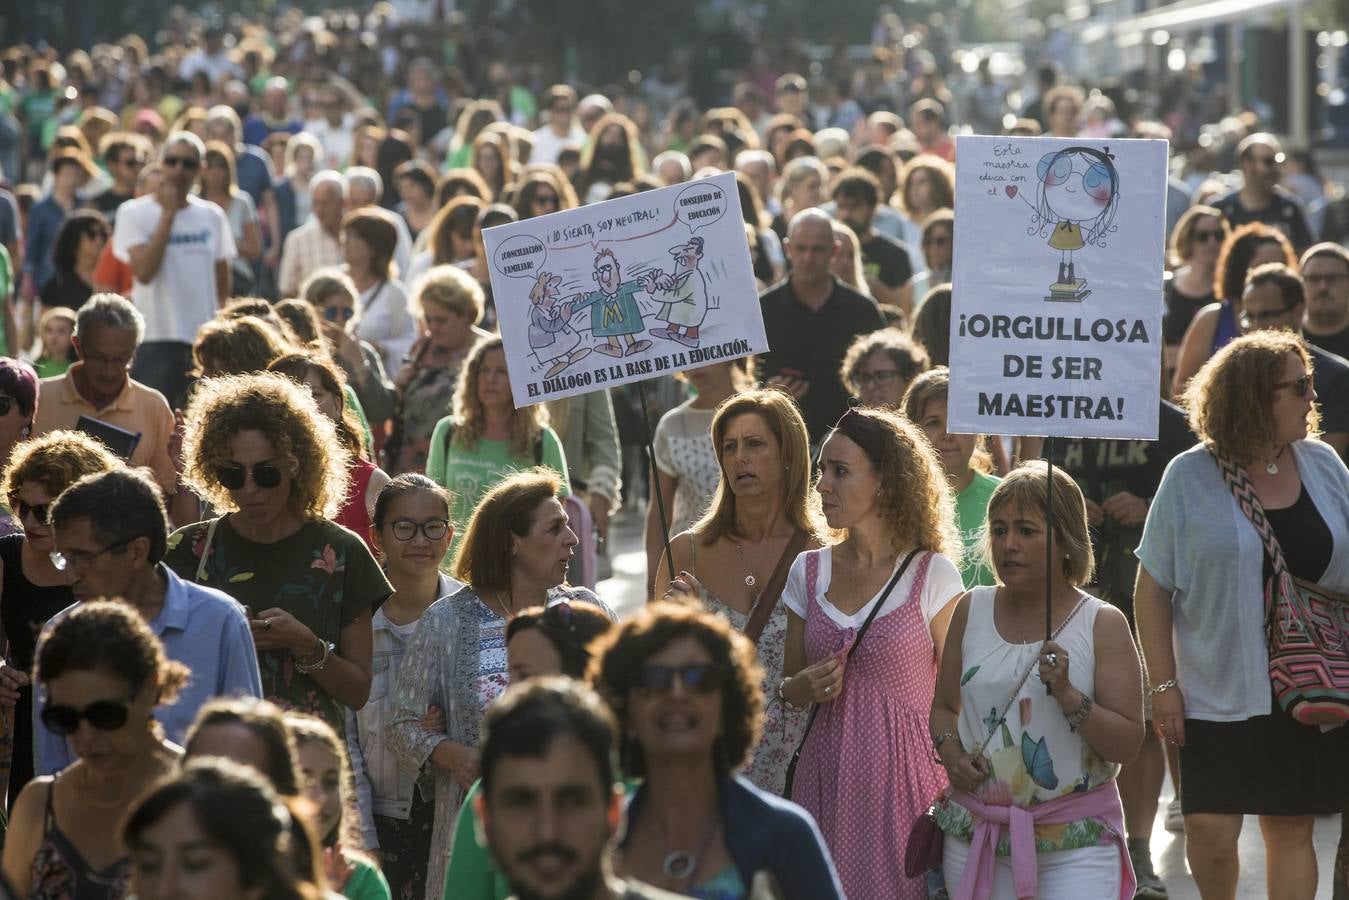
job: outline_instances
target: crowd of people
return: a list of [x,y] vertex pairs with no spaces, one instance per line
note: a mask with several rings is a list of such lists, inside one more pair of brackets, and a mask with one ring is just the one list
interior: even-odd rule
[[[1177,795],[1164,813],[1205,899],[1236,896],[1242,816],[1259,815],[1270,896],[1311,900],[1322,877],[1349,899],[1349,839],[1331,865],[1313,850],[1315,817],[1349,811],[1349,728],[1312,725],[1285,709],[1271,684],[1267,608],[1295,583],[1349,595],[1349,206],[1301,148],[1285,148],[1255,113],[1216,115],[1197,77],[1149,98],[1112,83],[1080,86],[1046,62],[1021,86],[952,54],[943,29],[882,14],[864,56],[755,55],[711,103],[693,103],[671,73],[589,93],[474,45],[461,19],[417,37],[380,4],[370,13],[208,23],[176,15],[151,45],[136,35],[65,54],[23,45],[0,52],[0,643],[0,765],[9,814],[0,867],[16,894],[48,900],[194,898],[808,898],[1167,897],[1149,842],[1168,770]],[[1171,139],[1158,441],[1060,440],[1048,468],[1038,439],[948,431],[956,134]],[[482,230],[725,171],[735,173],[770,351],[651,381],[652,420],[626,386],[521,408],[513,402]],[[611,520],[623,510],[644,526],[646,605],[620,622],[605,576]]]

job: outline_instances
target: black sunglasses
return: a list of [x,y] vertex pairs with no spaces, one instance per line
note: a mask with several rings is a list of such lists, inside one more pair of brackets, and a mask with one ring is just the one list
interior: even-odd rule
[[162,165],[169,168],[176,168],[180,167],[189,171],[197,169],[200,165],[200,160],[194,158],[171,156],[165,156],[162,161]]
[[44,525],[48,524],[50,503],[46,503],[35,505],[29,504],[24,501],[20,500],[16,503],[15,510],[18,514],[18,519],[21,522],[31,514],[38,523]]
[[1312,377],[1309,373],[1297,379],[1276,382],[1273,389],[1277,390],[1286,387],[1291,388],[1295,396],[1301,399],[1305,399],[1312,386]]
[[[221,485],[228,490],[238,490],[244,488],[250,469],[238,464],[223,466],[218,469],[216,475]],[[259,463],[251,468],[252,478],[257,488],[270,489],[278,487],[282,479],[281,471],[273,463]]]
[[354,315],[354,309],[350,307],[343,307],[332,306],[323,308],[323,314],[325,319],[332,322],[336,322],[340,319],[344,321],[350,320]]
[[712,693],[720,686],[720,668],[713,664],[693,664],[677,667],[672,667],[652,664],[644,666],[638,671],[635,685],[638,690],[648,694],[671,692],[676,676],[687,691],[704,695]]
[[1194,240],[1198,242],[1209,241],[1221,241],[1224,237],[1224,233],[1220,230],[1215,229],[1211,230],[1196,230],[1193,234]]
[[114,731],[124,726],[128,720],[130,703],[110,700],[101,700],[90,704],[82,710],[71,706],[47,705],[41,711],[40,718],[47,729],[57,736],[67,736],[76,732],[82,719],[89,722],[91,726],[100,731]]

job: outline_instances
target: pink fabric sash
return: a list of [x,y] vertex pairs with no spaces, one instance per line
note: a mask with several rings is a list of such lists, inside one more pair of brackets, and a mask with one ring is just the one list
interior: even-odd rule
[[1123,838],[1124,828],[1122,805],[1114,779],[1088,792],[1070,794],[1026,809],[1016,806],[989,806],[971,794],[952,792],[950,799],[970,811],[975,823],[968,859],[958,887],[952,896],[956,900],[981,900],[992,895],[996,850],[1004,828],[1010,829],[1011,859],[1014,885],[1018,899],[1037,897],[1038,872],[1034,829],[1036,825],[1062,825],[1088,818],[1101,820],[1113,829],[1120,856],[1121,876],[1120,900],[1132,900],[1136,885],[1135,877]]

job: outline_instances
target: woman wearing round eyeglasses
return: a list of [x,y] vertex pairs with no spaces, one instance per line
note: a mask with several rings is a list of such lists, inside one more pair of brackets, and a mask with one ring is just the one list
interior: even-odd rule
[[41,726],[67,738],[78,760],[55,776],[38,778],[28,784],[15,802],[3,850],[3,871],[10,884],[23,896],[48,900],[118,900],[126,894],[130,867],[117,837],[119,823],[138,796],[155,781],[175,768],[182,751],[165,740],[151,717],[156,704],[170,701],[190,674],[182,664],[167,660],[161,645],[144,620],[127,604],[97,600],[77,607],[45,636],[37,649],[36,682],[47,698]]
[[1318,879],[1312,836],[1315,815],[1342,812],[1349,792],[1344,762],[1349,756],[1349,728],[1321,729],[1297,722],[1273,697],[1266,639],[1266,590],[1270,591],[1273,565],[1258,532],[1228,486],[1216,458],[1225,457],[1248,480],[1293,576],[1342,594],[1349,591],[1349,475],[1335,451],[1315,437],[1320,420],[1310,379],[1311,361],[1299,336],[1273,329],[1241,336],[1216,353],[1191,381],[1186,396],[1191,426],[1203,443],[1171,460],[1149,510],[1137,554],[1140,561],[1135,599],[1137,629],[1151,686],[1153,721],[1160,738],[1180,747],[1180,794],[1190,868],[1203,895],[1230,893],[1238,877],[1237,845],[1244,815],[1259,815],[1269,884],[1285,886],[1287,896],[1312,897]]
[[440,900],[455,821],[466,790],[478,777],[479,728],[483,711],[508,685],[505,631],[508,619],[524,608],[580,600],[600,606],[612,618],[612,612],[590,591],[563,583],[577,542],[559,498],[560,480],[554,472],[538,468],[510,475],[485,495],[470,520],[456,560],[455,574],[468,584],[461,590],[432,604],[422,616],[402,661],[385,737],[406,772],[434,772],[435,808],[425,898]]
[[12,746],[8,791],[11,800],[34,775],[32,695],[28,674],[32,669],[37,636],[48,619],[75,602],[65,575],[50,558],[54,545],[48,519],[49,505],[68,487],[85,475],[112,471],[122,463],[97,440],[80,432],[56,431],[19,444],[9,462],[0,490],[22,524],[22,532],[0,537],[0,638],[7,648],[4,665],[0,665],[0,703],[13,706]]
[[669,891],[706,900],[742,900],[767,875],[783,900],[825,900],[842,897],[842,889],[817,826],[805,811],[734,774],[758,741],[762,720],[761,676],[752,643],[718,615],[688,606],[661,602],[650,605],[597,643],[590,678],[612,707],[621,727],[620,762],[625,778],[643,780],[629,806],[627,828],[615,862],[621,874]]
[[368,699],[371,681],[371,614],[392,591],[362,539],[330,521],[346,491],[348,455],[333,426],[305,388],[276,373],[211,378],[200,383],[188,411],[183,452],[186,483],[224,515],[183,528],[171,535],[164,562],[182,577],[227,592],[249,610],[265,696],[293,709],[314,713],[344,735],[347,708],[360,709]]
[[898,410],[902,405],[906,391],[913,380],[929,368],[929,359],[926,351],[898,328],[888,328],[860,336],[848,348],[840,369],[841,380],[864,406]]

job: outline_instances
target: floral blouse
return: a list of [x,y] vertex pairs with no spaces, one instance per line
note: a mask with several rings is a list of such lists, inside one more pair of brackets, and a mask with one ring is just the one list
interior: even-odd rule
[[[219,519],[208,551],[206,544],[211,520],[180,528],[170,536],[165,563],[181,577],[223,591],[248,608],[251,614],[274,607],[287,611],[312,630],[320,640],[339,643],[341,629],[366,611],[379,607],[392,593],[392,588],[364,543],[353,533],[326,520],[310,521],[290,536],[269,544],[258,544],[243,537],[232,527],[230,515]],[[285,708],[299,710],[320,716],[344,737],[347,708],[325,692],[311,676],[297,672],[291,653],[279,649],[258,652],[264,697]]]

